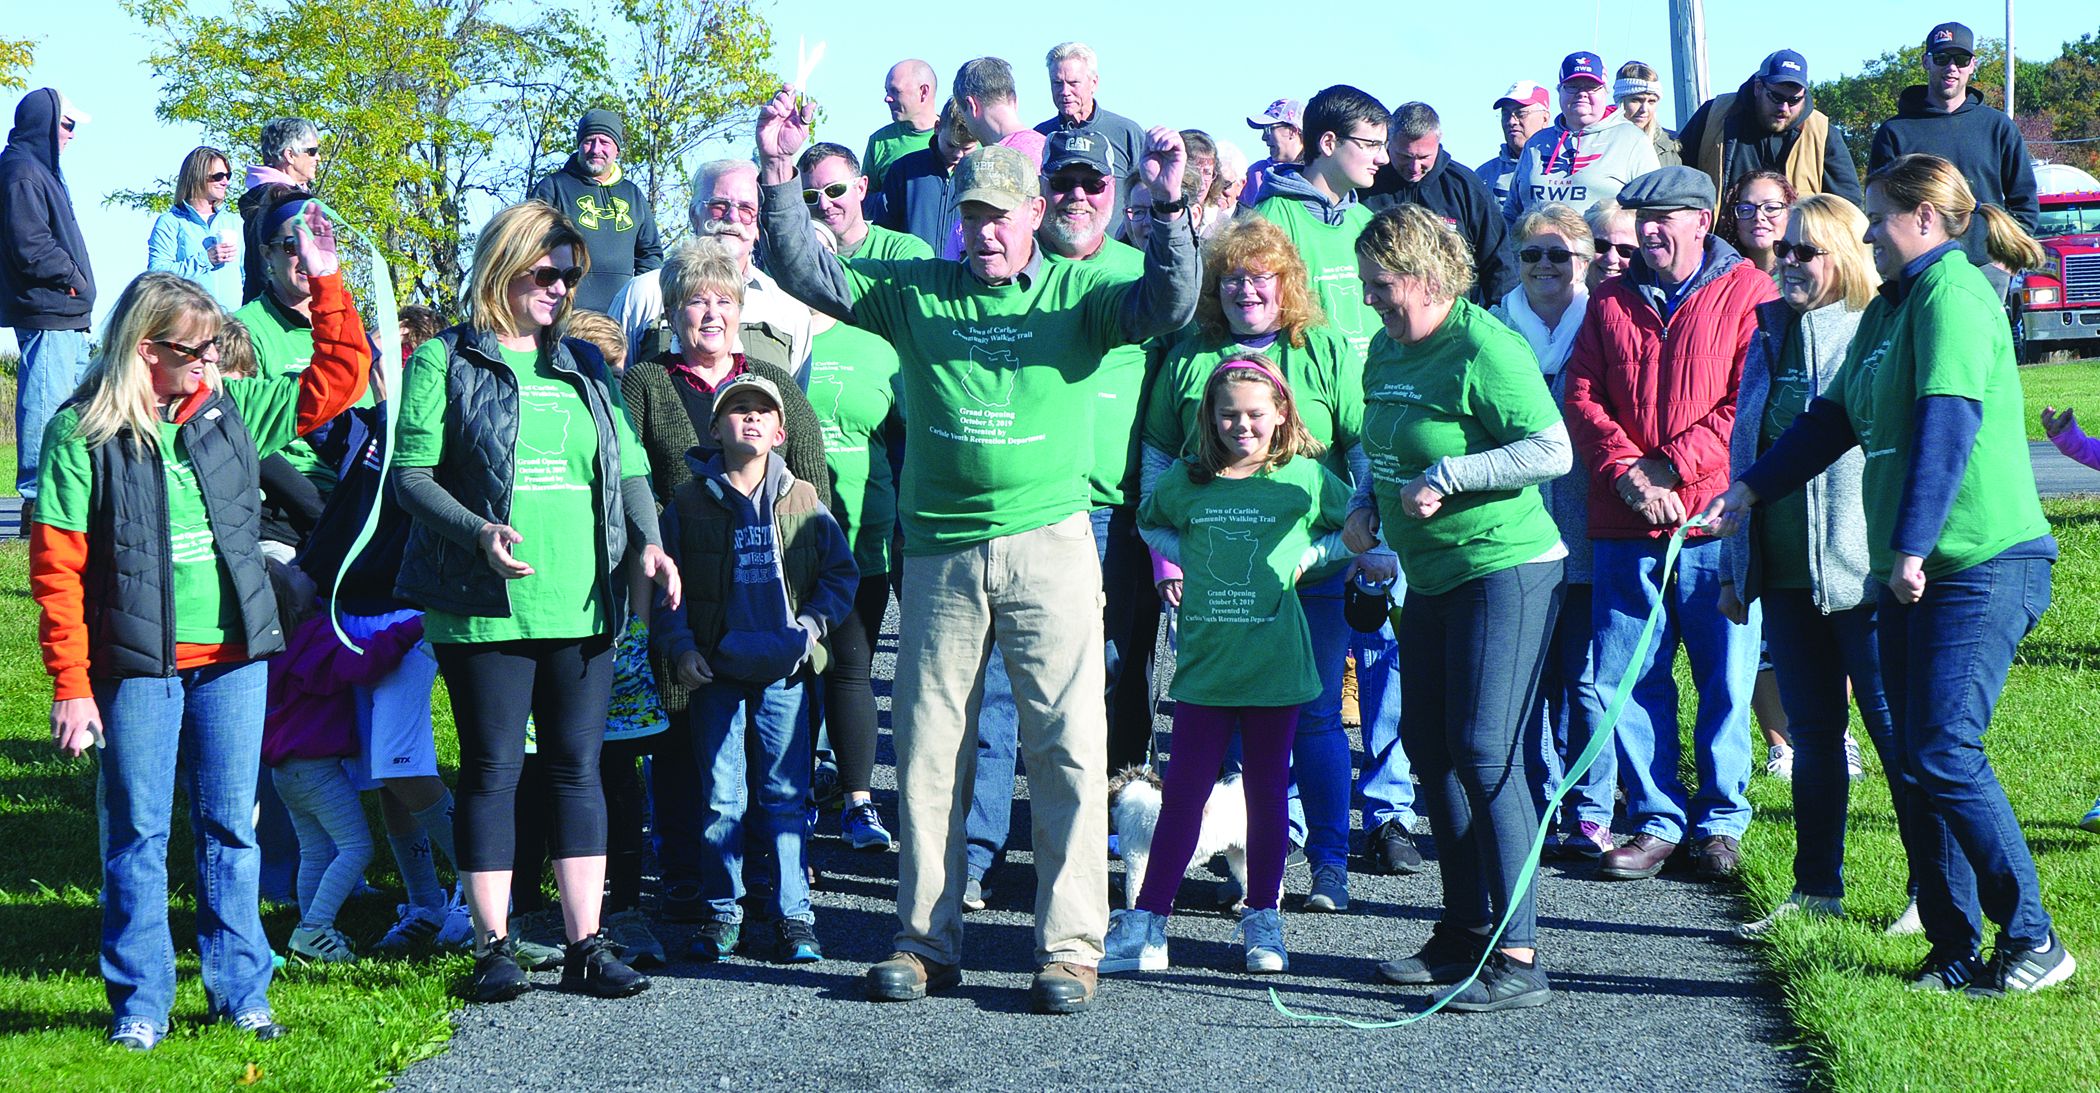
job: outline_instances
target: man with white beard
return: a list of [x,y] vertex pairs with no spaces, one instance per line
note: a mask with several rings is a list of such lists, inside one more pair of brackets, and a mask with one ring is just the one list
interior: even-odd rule
[[[811,338],[809,307],[789,296],[751,260],[758,236],[759,195],[757,166],[749,160],[723,159],[704,163],[695,174],[689,220],[696,236],[717,238],[728,249],[746,278],[738,351],[779,366],[799,378],[806,374]],[[659,271],[652,270],[632,278],[613,299],[609,312],[621,325],[630,349],[629,360],[647,360],[672,347],[665,322]]]

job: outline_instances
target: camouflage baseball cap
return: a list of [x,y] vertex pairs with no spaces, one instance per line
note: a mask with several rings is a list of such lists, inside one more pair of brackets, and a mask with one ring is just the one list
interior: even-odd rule
[[954,176],[952,205],[957,207],[968,202],[981,202],[1009,212],[1024,205],[1039,193],[1036,167],[1027,155],[1018,150],[1000,145],[984,145],[965,156],[957,166]]

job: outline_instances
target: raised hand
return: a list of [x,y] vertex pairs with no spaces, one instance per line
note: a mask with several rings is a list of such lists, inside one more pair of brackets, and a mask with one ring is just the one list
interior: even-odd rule
[[297,233],[300,265],[308,276],[329,276],[337,272],[339,268],[336,239],[332,224],[322,212],[319,201],[310,200],[305,203]]
[[1172,202],[1180,199],[1186,159],[1186,150],[1179,131],[1164,127],[1154,127],[1147,133],[1144,153],[1141,163],[1141,177],[1155,202]]
[[808,140],[815,111],[814,102],[801,99],[798,90],[791,85],[783,85],[771,100],[761,107],[758,118],[757,143],[762,158],[769,161],[792,160]]
[[2054,406],[2046,406],[2041,413],[2041,420],[2047,437],[2052,440],[2067,429],[2075,426],[2075,411],[2068,407],[2059,413]]

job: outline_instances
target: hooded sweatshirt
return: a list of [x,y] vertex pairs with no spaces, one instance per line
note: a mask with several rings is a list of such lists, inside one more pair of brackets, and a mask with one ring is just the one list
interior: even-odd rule
[[1423,206],[1444,219],[1467,241],[1476,262],[1476,283],[1468,298],[1476,302],[1492,303],[1501,299],[1517,282],[1508,233],[1501,206],[1475,173],[1461,166],[1454,168],[1448,149],[1440,149],[1434,165],[1420,181],[1409,183],[1389,164],[1379,169],[1372,185],[1363,195],[1363,206],[1374,215],[1388,208],[1410,203]]
[[[696,480],[681,490],[680,497],[697,490],[704,495],[702,503],[720,506],[731,514],[730,544],[719,625],[706,634],[694,631],[688,605],[657,612],[652,631],[652,648],[672,662],[686,650],[699,650],[716,678],[764,686],[788,678],[815,653],[818,642],[850,611],[859,576],[846,538],[833,517],[811,498],[810,518],[799,526],[818,536],[816,581],[796,603],[784,561],[791,544],[781,542],[782,526],[776,518],[776,507],[798,483],[777,451],[768,454],[766,474],[755,494],[748,495],[728,480],[720,453],[705,457],[698,447],[686,456]],[[665,543],[676,549],[682,540],[678,526],[681,500],[664,509]],[[689,595],[705,593],[696,587]]]
[[23,330],[87,331],[95,296],[95,285],[87,252],[59,166],[60,95],[55,89],[41,88],[26,94],[16,107],[14,125],[0,159],[0,324]]
[[[1841,129],[1819,112],[1811,90],[1795,120],[1785,129],[1774,133],[1752,115],[1759,90],[1755,76],[1744,82],[1733,96],[1720,96],[1700,106],[1677,135],[1683,164],[1706,170],[1701,160],[1710,125],[1721,124],[1719,155],[1722,175],[1714,178],[1717,193],[1725,195],[1733,181],[1756,171],[1772,171],[1786,176],[1801,194],[1829,193],[1861,206],[1863,195],[1857,170]],[[1797,170],[1789,170],[1789,160],[1811,122],[1822,128],[1823,152],[1821,164],[1801,163]]]
[[1310,280],[1331,326],[1347,343],[1350,358],[1359,367],[1372,336],[1382,327],[1376,313],[1363,303],[1354,248],[1356,239],[1371,220],[1371,212],[1359,203],[1353,190],[1332,201],[1304,178],[1302,164],[1277,165],[1266,178],[1266,195],[1255,211],[1281,228],[1297,248],[1308,269]]
[[[1928,153],[1949,160],[1968,181],[1977,203],[1998,205],[2014,216],[2030,233],[2035,229],[2039,215],[2038,187],[2023,136],[2008,115],[1985,104],[1982,94],[1972,88],[1951,113],[1940,111],[1927,97],[1925,86],[1913,85],[1900,94],[1897,115],[1883,122],[1874,135],[1869,158],[1869,174],[1901,156],[1914,153]],[[1991,261],[1985,242],[1987,234],[1982,217],[1974,217],[1963,241],[1965,253],[1979,268]]]
[[647,195],[614,166],[609,182],[592,177],[579,155],[573,153],[560,171],[542,178],[529,195],[554,206],[570,219],[584,236],[591,260],[590,271],[575,290],[575,307],[608,313],[615,294],[634,276],[663,266],[663,249]]
[[310,191],[279,170],[263,164],[252,164],[246,169],[243,191],[235,202],[243,223],[242,284],[241,296],[244,303],[258,299],[267,287],[266,252],[262,246],[260,220],[265,210],[294,195],[309,195]]
[[1661,166],[1653,142],[1645,131],[1631,124],[1615,108],[1593,124],[1581,129],[1570,128],[1563,116],[1531,138],[1510,181],[1505,213],[1510,223],[1534,205],[1563,202],[1581,213],[1605,198],[1614,198],[1629,181]]

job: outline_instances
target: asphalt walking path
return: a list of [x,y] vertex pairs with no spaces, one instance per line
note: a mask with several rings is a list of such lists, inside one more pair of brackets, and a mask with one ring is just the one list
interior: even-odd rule
[[[1352,875],[1349,914],[1299,913],[1309,874],[1301,868],[1286,874],[1285,923],[1291,974],[1261,978],[1243,974],[1235,920],[1208,907],[1217,874],[1200,864],[1191,870],[1168,932],[1174,968],[1164,973],[1107,977],[1090,1012],[1060,1018],[1029,1013],[1034,886],[1024,777],[1015,806],[1016,849],[990,879],[989,908],[966,917],[965,984],[920,1002],[877,1005],[863,1000],[861,974],[889,953],[894,923],[896,855],[847,850],[827,812],[812,843],[818,932],[828,959],[795,968],[740,958],[706,966],[677,959],[691,928],[660,927],[674,963],[653,972],[654,988],[632,999],[599,1002],[557,992],[554,972],[535,975],[536,990],[511,1004],[462,1008],[449,1052],[408,1069],[396,1088],[433,1093],[526,1090],[1221,1088],[1263,1085],[1298,1088],[1778,1090],[1801,1087],[1806,1076],[1775,986],[1761,975],[1752,952],[1725,935],[1744,915],[1735,891],[1674,874],[1632,884],[1593,881],[1590,864],[1549,865],[1539,887],[1541,953],[1556,993],[1545,1008],[1486,1015],[1437,1014],[1407,1028],[1373,1031],[1297,1024],[1271,1008],[1269,986],[1294,1010],[1380,1020],[1421,1009],[1429,990],[1374,984],[1374,961],[1414,951],[1441,907],[1435,867],[1405,879]],[[886,817],[896,815],[885,684],[894,668],[894,613],[876,665],[884,718],[876,796]],[[1120,904],[1120,862],[1110,862],[1113,886]]]

